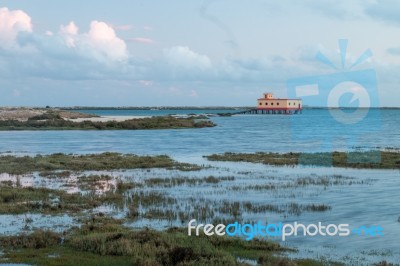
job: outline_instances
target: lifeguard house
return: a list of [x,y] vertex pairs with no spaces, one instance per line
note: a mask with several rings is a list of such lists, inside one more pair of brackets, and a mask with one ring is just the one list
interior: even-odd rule
[[265,96],[262,98],[257,99],[257,106],[256,108],[257,112],[255,113],[268,114],[288,114],[301,113],[302,107],[302,100],[300,99],[288,99],[274,98],[273,94],[268,92],[263,94]]

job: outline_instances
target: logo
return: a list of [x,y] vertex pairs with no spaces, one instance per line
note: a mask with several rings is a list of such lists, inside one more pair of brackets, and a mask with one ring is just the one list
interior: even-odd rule
[[[365,50],[353,63],[348,64],[347,46],[348,41],[343,39],[339,41],[339,49],[341,65],[338,66],[326,56],[320,52],[316,53],[316,59],[333,70],[333,73],[329,74],[300,77],[287,80],[288,98],[302,98],[303,102],[303,106],[314,106],[321,107],[316,114],[314,123],[318,123],[318,119],[323,120],[324,124],[328,124],[330,128],[321,128],[321,132],[313,132],[313,134],[306,130],[307,125],[301,118],[296,116],[291,118],[291,128],[294,141],[305,142],[310,142],[310,145],[319,145],[322,151],[333,152],[339,148],[334,146],[340,145],[339,149],[343,151],[351,150],[355,147],[359,147],[359,139],[375,135],[380,129],[380,120],[379,101],[378,84],[375,70],[370,68],[366,69],[357,69],[371,57],[373,52],[369,49]],[[347,158],[353,163],[380,163],[380,153],[378,152],[366,160],[366,158]],[[300,163],[308,164],[305,157],[300,157]],[[331,165],[332,161],[326,162],[327,166]],[[307,108],[302,111],[307,113]]]
[[351,234],[359,236],[383,236],[383,228],[379,226],[360,226],[350,230],[350,224],[323,224],[321,221],[315,224],[311,223],[306,225],[298,222],[290,223],[285,223],[281,222],[277,223],[269,223],[264,225],[261,221],[253,224],[247,223],[243,224],[236,222],[227,225],[223,224],[214,225],[212,224],[197,224],[195,219],[191,219],[188,224],[188,235],[191,236],[193,235],[198,236],[202,233],[207,236],[217,235],[220,236],[243,237],[249,241],[256,237],[279,237],[282,241],[286,241],[289,237],[296,236],[307,236],[312,237],[316,236],[331,237],[337,236],[344,237],[351,235]]

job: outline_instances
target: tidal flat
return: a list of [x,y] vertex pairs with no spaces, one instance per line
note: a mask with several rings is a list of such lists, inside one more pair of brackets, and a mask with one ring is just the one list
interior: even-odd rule
[[[36,171],[43,171],[42,175],[50,175],[48,176],[67,174],[66,177],[68,177],[68,173],[66,170],[80,171],[91,170],[107,170],[124,169],[147,168],[162,168],[186,170],[186,171],[197,170],[201,169],[201,166],[185,163],[180,163],[173,160],[168,156],[164,155],[154,156],[140,156],[132,154],[124,154],[109,152],[105,152],[107,153],[79,155],[58,153],[47,155],[23,156],[4,155],[0,157],[0,173],[21,174]],[[65,170],[62,173],[48,172],[53,170]]]
[[27,263],[37,265],[165,265],[249,265],[246,261],[254,261],[261,265],[325,265],[321,262],[305,259],[291,260],[279,254],[293,251],[276,243],[257,240],[247,241],[237,238],[233,238],[199,235],[194,242],[185,229],[171,228],[165,231],[156,231],[151,229],[133,230],[123,225],[123,221],[116,219],[93,215],[90,219],[82,220],[82,225],[61,233],[40,230],[16,236],[0,236],[0,245],[5,251],[3,255],[7,260],[0,260],[9,263]]
[[[400,255],[396,253],[388,253],[376,246],[372,249],[367,244],[372,242],[379,243],[376,239],[370,239],[356,250],[349,251],[349,245],[358,239],[352,237],[349,241],[338,239],[330,239],[331,246],[327,246],[324,239],[314,239],[294,238],[285,243],[273,238],[263,238],[248,242],[238,238],[211,238],[203,236],[195,239],[187,236],[186,227],[189,220],[195,219],[200,223],[261,222],[293,221],[298,220],[306,222],[343,220],[349,210],[349,205],[358,206],[344,200],[355,191],[367,190],[370,196],[379,193],[380,182],[390,182],[393,170],[350,169],[337,171],[333,168],[304,168],[297,166],[287,167],[248,163],[206,161],[198,165],[192,163],[175,161],[167,156],[144,156],[104,153],[100,154],[72,155],[61,154],[29,156],[18,156],[8,155],[0,157],[0,167],[1,204],[0,225],[4,228],[16,228],[2,233],[0,240],[3,253],[0,261],[44,265],[61,265],[66,261],[76,264],[80,259],[88,265],[106,265],[113,260],[122,265],[134,263],[152,265],[212,265],[224,263],[228,265],[359,265],[395,261]],[[10,222],[10,214],[21,218]],[[320,246],[309,253],[310,248],[316,245]],[[42,227],[43,222],[55,226]],[[396,215],[393,222],[398,224]]]
[[201,119],[194,117],[181,118],[169,116],[163,117],[150,117],[130,119],[121,121],[113,121],[113,120],[104,122],[100,121],[92,121],[89,119],[81,121],[73,121],[64,119],[56,114],[45,114],[30,118],[26,121],[14,120],[0,120],[0,131],[27,130],[138,130],[161,129],[175,129],[196,128],[213,127],[216,125],[211,121],[203,118]]
[[337,151],[331,152],[301,153],[290,152],[288,153],[267,153],[263,152],[249,153],[236,153],[228,152],[221,154],[214,154],[205,156],[208,160],[217,161],[248,162],[274,165],[293,166],[298,165],[321,166],[343,167],[352,168],[381,169],[400,169],[400,152],[396,151],[387,151],[371,150],[369,151],[361,151],[341,152]]

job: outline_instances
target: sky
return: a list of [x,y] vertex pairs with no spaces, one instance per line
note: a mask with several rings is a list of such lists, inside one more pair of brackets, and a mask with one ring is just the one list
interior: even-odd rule
[[[116,1],[94,0],[77,1],[29,0],[1,0],[0,5],[0,106],[254,106],[264,92],[273,92],[276,97],[299,96],[299,91],[288,86],[294,80],[315,78],[318,88],[344,94],[334,98],[343,105],[366,104],[388,107],[400,107],[400,93],[398,89],[400,76],[400,2],[395,0],[306,0],[302,1],[288,0],[277,1],[263,0],[242,1],[238,0],[168,0],[120,0]],[[331,96],[326,92],[317,97],[307,94],[307,84],[302,84],[305,105],[326,106],[332,100],[320,98]],[[372,70],[364,80],[353,80],[354,72]],[[340,80],[354,84],[347,88],[340,87]],[[334,74],[340,78],[333,85],[329,81]]]

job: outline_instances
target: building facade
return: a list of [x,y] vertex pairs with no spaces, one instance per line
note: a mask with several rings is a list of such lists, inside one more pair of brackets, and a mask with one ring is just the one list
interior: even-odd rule
[[264,93],[264,97],[257,100],[257,105],[256,109],[258,110],[265,111],[269,113],[296,113],[301,111],[302,109],[302,100],[300,99],[286,99],[274,98],[272,93]]

